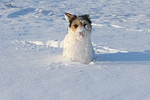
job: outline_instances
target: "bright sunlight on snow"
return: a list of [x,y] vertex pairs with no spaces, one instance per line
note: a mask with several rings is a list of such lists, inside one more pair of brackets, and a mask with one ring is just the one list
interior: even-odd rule
[[[150,0],[1,0],[0,3],[0,100],[150,100],[150,27]],[[63,47],[63,40],[67,32],[68,23],[65,19],[64,14],[65,12],[73,14],[89,14],[92,21],[92,35],[91,39],[96,55],[96,61],[87,65],[74,62],[65,61],[62,56]]]

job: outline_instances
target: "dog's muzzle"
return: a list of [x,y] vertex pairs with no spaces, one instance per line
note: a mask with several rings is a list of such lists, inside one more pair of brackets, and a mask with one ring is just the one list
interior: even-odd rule
[[79,32],[80,39],[81,38],[85,37],[84,36],[84,32]]

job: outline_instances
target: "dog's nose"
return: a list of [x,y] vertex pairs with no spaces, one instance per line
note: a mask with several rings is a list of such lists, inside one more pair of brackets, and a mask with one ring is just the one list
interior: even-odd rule
[[84,36],[83,32],[79,32],[79,35],[83,37],[84,37]]

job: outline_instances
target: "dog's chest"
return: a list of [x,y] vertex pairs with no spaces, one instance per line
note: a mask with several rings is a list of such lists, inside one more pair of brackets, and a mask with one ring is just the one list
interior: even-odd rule
[[87,53],[84,51],[88,51],[89,48],[90,50],[91,43],[90,39],[76,39],[72,37],[68,34],[67,35],[64,40],[64,48],[70,50],[68,51],[72,52],[70,51],[78,53],[77,52],[84,54],[82,53]]
[[91,43],[90,38],[78,40],[79,39],[75,39],[69,34],[67,34],[64,40],[64,49],[63,53],[64,57],[67,57],[65,58],[69,59],[73,61],[76,61],[86,63],[86,62],[88,63],[93,59],[94,51],[93,53],[93,48]]

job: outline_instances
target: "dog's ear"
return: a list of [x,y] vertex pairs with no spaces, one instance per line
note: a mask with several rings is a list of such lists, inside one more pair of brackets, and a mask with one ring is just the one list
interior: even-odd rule
[[89,15],[87,14],[83,15],[88,18],[89,18]]
[[70,22],[71,21],[73,17],[74,17],[76,16],[68,13],[65,13],[65,18],[69,24]]
[[92,23],[90,19],[91,19],[89,15],[87,14],[83,15],[78,16],[81,17],[85,20],[86,20],[91,24]]

